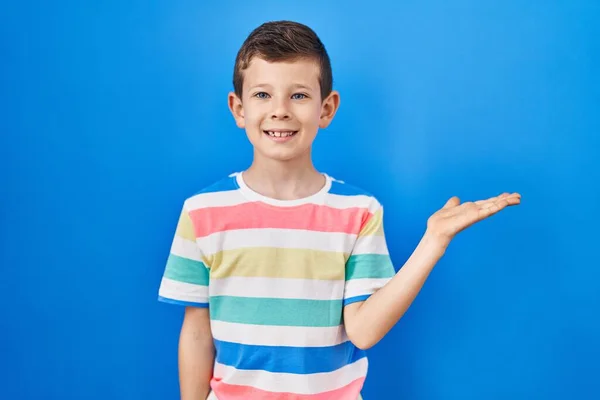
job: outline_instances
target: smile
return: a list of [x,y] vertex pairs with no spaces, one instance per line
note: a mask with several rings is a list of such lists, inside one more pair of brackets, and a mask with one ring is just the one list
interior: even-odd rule
[[266,130],[262,132],[272,140],[272,141],[280,143],[287,142],[291,140],[295,137],[298,132],[299,131],[286,131],[282,130],[274,131],[266,131]]
[[266,134],[272,137],[280,137],[284,138],[293,136],[299,131],[262,131]]

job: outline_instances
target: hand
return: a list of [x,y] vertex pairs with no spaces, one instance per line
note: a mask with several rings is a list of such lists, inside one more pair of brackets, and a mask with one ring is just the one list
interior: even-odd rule
[[427,232],[437,239],[444,248],[446,248],[455,235],[473,224],[491,216],[497,213],[506,207],[520,204],[521,197],[519,193],[504,194],[484,200],[472,202],[465,202],[461,204],[459,198],[455,196],[449,199],[442,209],[439,210],[430,217],[427,222]]

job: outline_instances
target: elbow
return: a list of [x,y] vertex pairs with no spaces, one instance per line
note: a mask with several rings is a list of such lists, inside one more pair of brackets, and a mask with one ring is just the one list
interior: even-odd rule
[[376,343],[375,341],[366,339],[350,339],[354,346],[361,350],[368,350],[372,348]]
[[382,330],[375,326],[378,324],[371,318],[365,318],[365,314],[360,312],[363,306],[362,302],[347,305],[344,312],[344,326],[347,337],[352,344],[359,349],[364,350],[369,350],[379,342],[383,336]]
[[367,332],[363,331],[356,332],[356,331],[347,332],[348,338],[354,346],[361,350],[369,350],[378,343],[378,339],[371,335]]
[[366,342],[365,343],[359,342],[355,342],[353,341],[354,346],[361,350],[365,351],[368,350],[373,347],[374,344],[373,344]]

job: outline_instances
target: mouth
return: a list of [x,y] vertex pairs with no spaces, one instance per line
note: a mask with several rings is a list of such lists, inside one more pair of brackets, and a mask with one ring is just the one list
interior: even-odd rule
[[299,131],[287,130],[280,130],[270,131],[264,130],[263,133],[271,139],[277,142],[283,142],[291,140],[298,132]]

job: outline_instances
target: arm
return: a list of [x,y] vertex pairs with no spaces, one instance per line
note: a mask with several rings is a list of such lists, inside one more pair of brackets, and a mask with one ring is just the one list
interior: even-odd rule
[[213,340],[210,327],[209,306],[209,287],[210,275],[206,260],[196,240],[193,222],[188,212],[184,206],[179,218],[169,254],[159,289],[159,300],[171,304],[176,304],[185,307],[184,319],[180,330],[178,355],[179,369],[180,392],[182,400],[205,400],[210,390],[209,384],[212,376],[214,353]]
[[487,200],[465,203],[461,205],[458,198],[454,197],[449,200],[444,207],[429,218],[426,232],[413,253],[397,274],[386,284],[372,295],[365,301],[349,304],[344,309],[344,318],[347,334],[351,341],[358,347],[362,349],[370,348],[382,339],[404,314],[417,296],[433,268],[443,255],[450,242],[455,235],[469,226],[496,213],[507,206],[520,204],[520,194],[503,194]]
[[426,233],[408,260],[396,275],[384,286],[376,292],[365,301],[350,304],[344,308],[344,319],[348,336],[356,346],[362,349],[368,349],[381,340],[405,313],[421,289],[437,261],[442,257],[444,250],[432,236]]
[[214,358],[214,347],[211,334],[208,308],[204,308],[186,307],[184,319],[180,333],[179,348],[179,373],[181,400],[203,400],[207,398],[210,390],[210,381],[212,377]]

